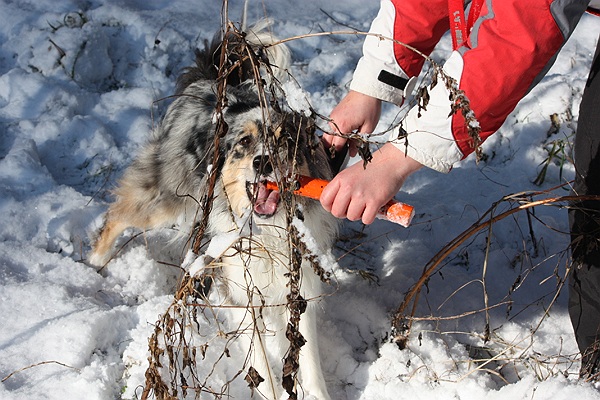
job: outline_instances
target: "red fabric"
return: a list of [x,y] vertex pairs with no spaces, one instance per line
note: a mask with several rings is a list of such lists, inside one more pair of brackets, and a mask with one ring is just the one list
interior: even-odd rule
[[468,33],[468,24],[466,19],[463,0],[448,0],[449,16],[449,22],[453,45],[453,49],[455,50],[462,46],[467,39]]
[[465,17],[465,12],[463,0],[448,0],[449,12],[449,21],[454,51],[463,46],[471,29],[474,25],[475,21],[479,18],[481,10],[482,9],[484,0],[472,0],[470,6],[468,17],[468,21]]
[[[471,49],[463,53],[464,66],[460,86],[470,100],[471,107],[482,128],[480,136],[484,140],[498,130],[520,100],[524,97],[536,78],[564,43],[564,39],[550,12],[549,1],[538,1],[507,0],[494,3],[494,17],[483,21],[477,32],[471,32],[477,35],[477,47],[473,49],[470,36],[468,44]],[[453,117],[453,136],[465,157],[474,150],[472,141],[469,137],[462,114],[458,113]],[[485,4],[480,15],[484,16],[489,12]]]
[[600,11],[596,9],[589,7],[587,10],[588,13],[596,16],[600,16]]
[[468,22],[468,30],[469,30],[473,27],[475,22],[479,17],[481,13],[481,11],[483,7],[484,0],[472,0],[469,13]]
[[[488,19],[487,3],[482,6],[480,17],[485,19],[470,34],[463,48],[464,69],[460,81],[460,89],[465,91],[482,129],[481,136],[483,140],[498,130],[507,117],[531,86],[536,78],[564,43],[564,39],[550,11],[550,0],[504,0],[493,3],[493,12]],[[396,11],[394,23],[394,39],[416,48],[428,56],[444,33],[449,30],[448,0],[419,1],[415,0],[392,0]],[[424,60],[402,45],[394,44],[394,51],[397,62],[410,77],[420,74]],[[465,157],[474,150],[462,117],[459,113],[453,116],[452,126],[454,139]],[[474,34],[478,39],[474,47]]]
[[[416,0],[391,0],[397,12],[394,21],[394,38],[403,43],[412,46],[426,55],[430,54],[445,32],[449,29],[447,0],[420,1]],[[399,65],[410,77],[419,75],[425,59],[400,44],[394,43],[394,54]]]

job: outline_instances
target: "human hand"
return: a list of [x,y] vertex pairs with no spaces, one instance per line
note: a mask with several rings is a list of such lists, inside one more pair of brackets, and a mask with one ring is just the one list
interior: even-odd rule
[[[332,133],[322,135],[327,149],[333,146],[338,153],[345,146],[347,139],[336,134],[347,134],[356,131],[360,133],[372,133],[375,129],[379,120],[381,112],[381,100],[355,91],[350,91],[332,111],[330,115],[331,121],[329,124]],[[350,140],[349,156],[355,156],[357,152],[356,144]]]
[[338,218],[346,218],[353,221],[361,219],[363,223],[368,224],[373,222],[380,208],[390,200],[399,191],[407,177],[423,165],[409,157],[405,156],[404,152],[396,147],[391,143],[387,143],[373,153],[373,159],[364,168],[362,163],[357,163],[342,171],[326,186],[320,198],[323,208]]

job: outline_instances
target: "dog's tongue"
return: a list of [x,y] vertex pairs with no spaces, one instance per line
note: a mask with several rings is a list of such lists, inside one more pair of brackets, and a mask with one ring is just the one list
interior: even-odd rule
[[280,197],[279,191],[271,190],[267,189],[263,183],[259,183],[257,186],[257,191],[255,203],[254,210],[257,214],[270,216],[276,212]]

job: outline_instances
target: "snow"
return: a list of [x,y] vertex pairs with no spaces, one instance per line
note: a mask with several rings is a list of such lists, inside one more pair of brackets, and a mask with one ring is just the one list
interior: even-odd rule
[[[119,256],[99,273],[84,262],[90,241],[100,225],[110,197],[110,191],[163,112],[179,70],[192,63],[193,50],[220,28],[221,2],[39,0],[0,2],[0,287],[0,399],[90,399],[139,398],[147,365],[148,341],[155,323],[171,304],[185,254],[170,229],[143,234],[130,230],[119,240]],[[568,261],[568,228],[565,208],[537,207],[530,231],[525,212],[512,215],[469,239],[442,261],[421,294],[408,346],[402,350],[390,341],[392,316],[431,258],[504,196],[525,191],[550,189],[573,178],[573,165],[551,162],[542,187],[533,184],[548,154],[544,147],[552,141],[567,138],[576,126],[579,102],[600,27],[598,19],[586,15],[545,79],[518,105],[499,132],[484,144],[484,161],[468,158],[446,175],[424,169],[409,179],[397,199],[416,206],[416,216],[410,229],[379,220],[367,227],[346,221],[334,251],[338,264],[319,258],[334,272],[334,291],[319,303],[323,370],[333,399],[597,399],[600,392],[593,384],[578,381],[579,360],[567,310],[566,289],[549,308]],[[292,104],[306,110],[305,93],[314,109],[326,116],[346,92],[364,37],[337,34],[289,41],[294,60],[291,72],[300,85]],[[316,32],[368,28],[379,3],[354,0],[331,3],[309,0],[291,11],[286,1],[252,1],[249,8],[250,21],[266,16],[274,19],[273,31],[282,38]],[[231,357],[220,360],[214,372],[217,387],[240,368],[232,345]],[[397,118],[398,108],[385,106],[378,131],[384,131]],[[447,37],[432,55],[438,61],[448,56],[450,44]],[[200,321],[205,334],[217,336],[218,330],[209,318]],[[241,16],[242,1],[229,1],[231,19]],[[485,293],[492,340],[484,343],[485,315]],[[556,113],[562,125],[549,137],[550,115]],[[233,393],[248,393],[242,378],[231,384]],[[216,360],[221,353],[217,344],[206,353],[206,360]],[[569,191],[557,188],[552,195],[567,195]],[[228,237],[210,249],[217,253]],[[199,372],[208,372],[213,363],[205,363]],[[474,359],[497,357],[485,364]],[[493,214],[508,209],[504,202]]]

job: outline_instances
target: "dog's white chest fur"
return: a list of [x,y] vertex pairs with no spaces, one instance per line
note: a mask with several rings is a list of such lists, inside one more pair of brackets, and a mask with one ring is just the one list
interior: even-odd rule
[[[235,331],[242,348],[249,353],[242,355],[264,380],[256,389],[266,399],[280,399],[283,393],[281,382],[284,358],[290,345],[286,335],[290,319],[290,313],[288,309],[293,250],[288,230],[275,221],[265,222],[253,229],[260,233],[241,237],[223,253],[218,262],[220,267],[222,280],[221,291],[227,303],[235,305],[231,310],[231,322],[235,321]],[[301,317],[299,330],[306,342],[301,348],[299,361],[302,390],[319,399],[329,399],[328,393],[322,373],[318,348],[317,318],[318,302],[323,294],[324,285],[308,261],[303,260],[299,270],[300,295],[307,301],[307,308]],[[328,233],[327,224],[320,225],[323,235]]]
[[[291,246],[286,237],[276,238],[271,235],[262,234],[241,238],[237,244],[226,252],[221,260],[222,276],[227,280],[231,297],[233,301],[239,304],[252,300],[254,305],[266,304],[270,307],[284,306],[287,302],[286,297],[289,292],[288,285],[290,281],[291,256],[290,252]],[[300,269],[301,280],[301,295],[306,299],[313,299],[321,295],[323,291],[323,284],[308,263],[304,260]]]

